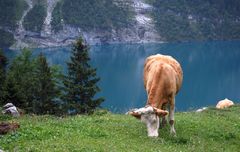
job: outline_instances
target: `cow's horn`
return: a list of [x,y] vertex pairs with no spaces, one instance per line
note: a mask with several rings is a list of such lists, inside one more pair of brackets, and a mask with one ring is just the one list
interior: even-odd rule
[[139,119],[141,118],[141,115],[138,113],[131,111],[127,113]]
[[154,107],[155,108],[153,108],[155,113],[159,116],[164,116],[168,115],[168,111],[159,109]]

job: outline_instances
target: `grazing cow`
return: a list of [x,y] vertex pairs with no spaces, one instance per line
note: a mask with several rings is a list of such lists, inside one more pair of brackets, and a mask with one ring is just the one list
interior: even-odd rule
[[217,105],[216,106],[217,109],[223,109],[231,106],[235,104],[230,100],[226,98],[223,100],[219,101]]
[[175,135],[176,133],[174,126],[174,120],[175,100],[175,96],[178,92],[181,87],[183,78],[183,73],[180,65],[175,59],[170,56],[168,56],[157,54],[158,55],[153,55],[147,58],[145,62],[144,69],[144,85],[147,92],[148,97],[146,106],[142,108],[132,110],[127,113],[138,118],[147,125],[148,136],[153,137],[157,137],[158,135],[159,121],[159,117],[163,117],[163,122],[165,122],[165,116],[168,115],[168,111],[166,111],[166,106],[169,105],[169,113],[170,133]]

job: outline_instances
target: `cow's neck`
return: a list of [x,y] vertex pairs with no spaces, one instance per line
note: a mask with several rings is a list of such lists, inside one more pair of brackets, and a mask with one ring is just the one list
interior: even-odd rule
[[152,102],[148,100],[148,104],[146,104],[152,107],[159,108],[157,109],[162,109],[162,103],[160,102]]

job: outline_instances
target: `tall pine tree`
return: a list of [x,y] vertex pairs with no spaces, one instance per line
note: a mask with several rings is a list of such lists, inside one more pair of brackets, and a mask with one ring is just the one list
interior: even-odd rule
[[34,74],[36,78],[36,88],[33,105],[33,112],[37,114],[55,114],[58,110],[58,104],[57,100],[60,94],[60,92],[55,81],[54,82],[53,72],[48,64],[45,56],[41,53],[37,58],[36,62],[37,62],[36,68]]
[[100,78],[96,76],[96,69],[91,67],[89,63],[90,59],[88,52],[89,48],[84,42],[81,38],[73,45],[72,50],[72,55],[70,58],[70,62],[67,63],[68,67],[68,74],[65,78],[64,80],[65,92],[64,100],[66,101],[68,111],[75,114],[89,114],[93,112],[104,100],[103,98],[94,98],[96,94],[101,89],[97,86],[97,82],[101,79]]
[[4,92],[3,92],[6,76],[6,68],[8,60],[7,59],[2,50],[0,48],[0,103],[4,102],[3,101]]

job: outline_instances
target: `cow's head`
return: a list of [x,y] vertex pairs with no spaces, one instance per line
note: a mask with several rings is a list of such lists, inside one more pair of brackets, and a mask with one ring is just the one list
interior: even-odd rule
[[133,109],[127,113],[139,119],[144,123],[145,123],[147,127],[148,135],[150,137],[158,137],[159,121],[159,117],[162,117],[168,115],[168,111],[163,110],[155,108],[150,106],[148,106],[138,109]]

